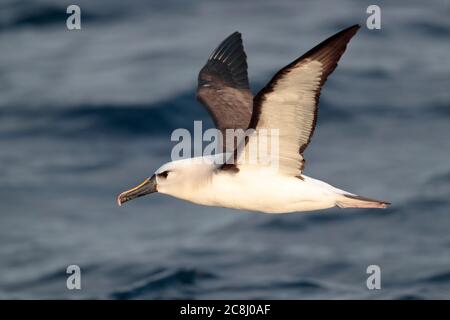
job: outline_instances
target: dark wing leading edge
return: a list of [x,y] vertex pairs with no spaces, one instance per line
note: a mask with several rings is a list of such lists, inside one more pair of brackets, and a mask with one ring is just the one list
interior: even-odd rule
[[247,72],[246,53],[245,55],[240,32],[234,32],[219,45],[211,54],[206,64],[201,70],[198,77],[197,99],[207,108],[211,115],[215,125],[222,133],[225,139],[225,129],[247,129],[251,118],[253,102],[253,96],[250,89]]
[[[279,171],[291,175],[298,175],[303,170],[304,164],[303,153],[310,141],[317,121],[318,102],[321,89],[327,78],[335,69],[340,58],[344,52],[349,41],[360,28],[357,24],[338,33],[324,41],[276,73],[272,80],[254,97],[254,110],[249,128],[256,129],[256,133],[278,129],[278,152],[269,156],[276,159]],[[244,149],[247,154],[251,140],[257,135],[253,135],[248,140]]]

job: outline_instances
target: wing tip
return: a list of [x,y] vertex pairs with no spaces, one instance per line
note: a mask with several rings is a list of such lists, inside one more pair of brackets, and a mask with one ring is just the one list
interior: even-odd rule
[[338,62],[345,51],[348,44],[353,37],[361,27],[359,24],[355,24],[342,30],[329,37],[311,49],[291,64],[291,65],[295,65],[297,62],[310,57],[320,60],[327,65],[323,82],[325,82],[326,78],[329,74],[333,72]]
[[242,50],[243,52],[242,35],[239,31],[235,31],[223,40],[212,52],[208,58],[208,61],[215,60],[219,60],[223,59],[219,56],[222,55],[228,50],[235,47],[236,46],[242,46]]
[[361,25],[359,24],[355,24],[345,29],[353,29],[357,30],[361,28]]
[[345,38],[349,39],[346,41],[348,42],[350,38],[352,38],[357,32],[361,27],[361,25],[359,24],[355,24],[353,25],[343,29],[335,34],[331,36],[323,42],[328,41],[326,40],[330,41],[334,39]]
[[346,28],[341,31],[342,33],[351,34],[351,37],[358,32],[358,31],[361,27],[360,24],[355,24],[351,26],[347,28]]
[[215,75],[225,81],[231,86],[237,88],[246,89],[250,88],[248,81],[248,74],[247,70],[248,66],[246,61],[247,57],[244,49],[241,32],[235,31],[220,43],[212,52],[209,56],[206,64],[199,73],[199,78],[203,77],[208,74],[211,75]]

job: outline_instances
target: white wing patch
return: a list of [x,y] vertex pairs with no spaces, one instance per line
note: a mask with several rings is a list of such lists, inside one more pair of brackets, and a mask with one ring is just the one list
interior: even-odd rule
[[[317,119],[318,102],[321,89],[328,77],[334,70],[348,43],[359,29],[359,25],[354,25],[339,32],[325,40],[285,67],[278,71],[265,87],[253,98],[253,111],[249,128],[256,131],[246,139],[246,143],[235,150],[233,158],[237,160],[237,167],[249,165],[256,167],[265,168],[269,166],[276,169],[278,173],[293,176],[298,176],[303,172],[304,163],[303,153],[310,141],[313,134]],[[271,140],[271,148],[261,149],[260,140]],[[274,144],[274,137],[278,137]],[[273,148],[275,144],[277,148]]]
[[[264,95],[261,108],[261,113],[256,128],[256,132],[250,137],[243,154],[247,155],[252,152],[250,146],[256,144],[255,139],[263,139],[262,135],[270,134],[271,129],[278,129],[278,150],[269,149],[271,161],[277,161],[278,172],[289,175],[298,175],[302,167],[303,157],[299,151],[302,145],[307,144],[311,136],[311,132],[314,128],[316,113],[316,95],[320,85],[322,70],[322,62],[307,59],[299,62],[297,66],[294,66],[283,75],[274,85],[271,92]],[[237,164],[245,163],[241,157]],[[261,160],[258,164],[267,163]]]

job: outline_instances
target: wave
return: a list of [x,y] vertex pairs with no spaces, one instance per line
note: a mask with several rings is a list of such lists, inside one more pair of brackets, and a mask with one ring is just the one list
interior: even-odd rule
[[152,275],[147,279],[142,280],[129,287],[122,290],[111,293],[110,298],[117,299],[136,299],[150,297],[154,299],[165,298],[165,296],[160,294],[166,289],[171,289],[179,293],[183,293],[183,298],[189,295],[188,289],[202,281],[216,279],[217,275],[210,273],[195,269],[189,269],[179,268],[181,269],[169,270],[163,270]]
[[415,22],[410,24],[410,30],[414,30],[421,33],[425,36],[436,38],[443,38],[447,39],[448,37],[449,28],[448,24],[439,22],[440,21],[433,21],[431,20],[427,21],[423,21]]
[[[39,275],[35,278],[30,279],[19,282],[9,285],[5,285],[5,288],[12,291],[18,291],[36,288],[40,287],[44,284],[50,287],[53,285],[60,285],[61,283],[65,284],[68,276],[66,272],[66,266],[61,266],[60,268],[47,272],[41,271]],[[83,266],[82,270],[83,274],[87,274],[99,270],[100,266],[96,264],[88,264]]]
[[438,273],[434,274],[421,280],[420,282],[425,283],[434,283],[441,284],[446,283],[450,281],[450,271],[446,271],[448,272]]

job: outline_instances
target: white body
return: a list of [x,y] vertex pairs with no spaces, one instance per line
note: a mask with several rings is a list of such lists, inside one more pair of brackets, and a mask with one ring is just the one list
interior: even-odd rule
[[332,186],[317,180],[304,176],[302,181],[300,178],[294,177],[266,174],[258,171],[254,172],[242,170],[235,174],[220,173],[214,174],[210,182],[205,184],[203,190],[195,194],[186,194],[186,200],[205,205],[209,205],[256,211],[261,211],[271,213],[282,213],[300,211],[309,211],[329,208],[335,206],[338,195]]
[[281,213],[318,210],[334,207],[344,194],[351,195],[324,182],[306,176],[294,177],[278,173],[270,168],[254,166],[242,166],[238,172],[231,172],[219,169],[213,162],[214,157],[207,157],[201,161],[197,158],[171,162],[161,167],[156,173],[171,171],[166,178],[157,177],[158,192],[167,194],[184,200],[203,205],[216,206],[272,213]]

